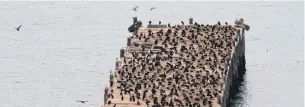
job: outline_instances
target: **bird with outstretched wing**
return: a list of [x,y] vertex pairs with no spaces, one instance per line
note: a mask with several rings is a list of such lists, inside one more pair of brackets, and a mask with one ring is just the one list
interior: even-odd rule
[[17,28],[14,28],[18,31],[19,31],[22,25],[21,25]]

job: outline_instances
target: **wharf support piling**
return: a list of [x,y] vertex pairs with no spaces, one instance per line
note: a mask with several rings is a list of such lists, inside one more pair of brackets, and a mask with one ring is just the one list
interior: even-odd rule
[[239,86],[238,82],[242,79],[244,78],[244,76],[246,69],[245,49],[245,39],[244,30],[239,31],[241,32],[239,38],[240,39],[236,47],[235,51],[232,56],[231,64],[229,68],[230,68],[228,72],[227,78],[225,80],[227,81],[223,84],[225,84],[225,88],[224,93],[222,100],[222,107],[230,107],[230,99],[235,92]]

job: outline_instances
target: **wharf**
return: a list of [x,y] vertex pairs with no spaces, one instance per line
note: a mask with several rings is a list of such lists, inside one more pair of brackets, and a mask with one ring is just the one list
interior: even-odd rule
[[138,27],[133,33],[133,35],[127,38],[127,47],[120,49],[120,57],[116,62],[115,70],[110,75],[110,85],[105,87],[104,103],[103,107],[173,107],[181,107],[185,106],[192,107],[224,107],[228,105],[230,93],[230,89],[235,79],[240,77],[245,72],[244,41],[244,30],[243,26],[222,24],[218,23],[212,25],[194,24],[191,18],[188,25],[181,24],[172,26],[159,24],[154,25],[150,24],[146,27],[142,26]]

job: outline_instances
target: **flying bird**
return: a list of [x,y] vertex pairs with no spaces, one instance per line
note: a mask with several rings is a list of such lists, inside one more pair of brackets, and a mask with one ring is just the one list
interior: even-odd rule
[[140,6],[136,6],[136,7],[131,10],[134,10],[136,12],[138,7]]
[[89,101],[79,101],[77,100],[75,101],[80,102],[84,104]]
[[149,10],[152,11],[154,9],[156,9],[156,7],[153,7]]
[[21,24],[18,28],[15,28],[18,32],[19,30],[20,29],[22,25]]

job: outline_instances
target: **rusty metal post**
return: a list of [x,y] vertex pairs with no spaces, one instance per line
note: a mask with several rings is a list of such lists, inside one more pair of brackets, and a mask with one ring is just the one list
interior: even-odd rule
[[128,37],[127,40],[127,46],[130,46],[131,44],[131,37]]
[[120,50],[120,58],[123,58],[124,56],[125,51],[122,47]]
[[108,96],[108,89],[109,91],[108,86],[105,87],[104,98],[104,104],[107,104]]
[[193,18],[189,18],[189,24],[193,24]]
[[133,17],[133,23],[134,25],[137,21],[137,17]]
[[120,69],[119,68],[120,60],[119,62],[118,58],[116,58],[115,69],[116,70]]

